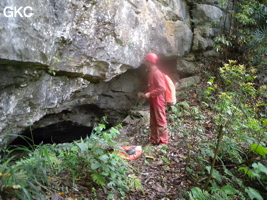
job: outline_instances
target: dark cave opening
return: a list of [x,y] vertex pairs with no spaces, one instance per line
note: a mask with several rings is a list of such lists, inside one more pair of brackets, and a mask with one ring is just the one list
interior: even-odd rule
[[48,126],[34,129],[28,128],[18,137],[11,143],[10,142],[9,146],[22,146],[29,147],[33,145],[46,144],[50,144],[67,143],[72,142],[75,140],[83,139],[91,135],[93,128],[94,127],[89,127],[75,123],[71,121],[64,121],[49,125]]
[[[64,110],[59,113],[46,115],[38,121],[37,121],[31,126],[27,128],[12,141],[8,146],[11,148],[15,148],[19,146],[30,148],[40,144],[49,144],[70,143],[76,140],[84,139],[90,136],[93,132],[94,126],[100,123],[105,123],[106,128],[106,130],[112,127],[119,122],[122,116],[119,116],[117,112],[113,112],[99,108],[97,105],[91,104],[85,104],[75,107],[70,110]],[[101,120],[104,116],[108,116],[105,122]]]
[[[49,144],[70,143],[76,140],[83,139],[90,135],[93,131],[93,127],[99,122],[102,117],[108,115],[96,105],[90,104],[85,104],[76,107],[71,110],[63,110],[62,112],[55,114],[51,114],[45,115],[41,120],[37,121],[31,126],[27,128],[16,138],[9,145],[10,147],[19,146],[29,147],[33,145],[45,144]],[[108,119],[108,124],[105,125],[107,129],[112,127],[113,123]]]
[[[63,122],[59,122],[43,127],[35,128],[37,129],[28,128],[21,134],[14,139],[8,146],[11,149],[19,147],[34,148],[35,145],[46,144],[51,144],[70,143],[75,141],[76,140],[85,139],[86,137],[90,137],[90,135],[94,133],[93,132],[94,127],[90,127],[75,123],[76,122],[70,121],[61,121]],[[106,124],[106,130],[112,127],[114,125],[110,124]]]

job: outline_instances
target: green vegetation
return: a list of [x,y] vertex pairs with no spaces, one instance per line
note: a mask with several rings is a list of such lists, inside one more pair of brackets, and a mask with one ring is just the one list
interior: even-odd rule
[[[266,159],[267,153],[267,121],[264,101],[265,97],[265,86],[260,87],[254,83],[257,71],[253,68],[246,67],[231,60],[220,68],[216,78],[210,76],[206,84],[206,88],[201,92],[194,86],[190,87],[185,91],[190,91],[185,101],[177,103],[176,106],[171,107],[170,121],[172,122],[170,128],[171,132],[182,138],[179,145],[184,146],[187,152],[186,159],[186,174],[189,180],[193,182],[194,187],[188,192],[188,199],[218,199],[222,200],[229,199],[254,199],[261,200],[266,199],[267,189],[266,185],[267,177],[267,163]],[[198,91],[198,99],[195,100],[199,103],[191,107],[190,103],[193,91]]]
[[215,39],[216,44],[215,49],[221,53],[221,61],[225,62],[229,59],[233,60],[237,60],[241,64],[245,64],[248,66],[256,66],[259,70],[267,64],[266,56],[267,50],[266,48],[267,44],[267,22],[266,24],[267,16],[267,2],[264,0],[259,1],[257,0],[240,0],[234,1],[226,0],[222,0],[227,7],[228,14],[224,21],[222,24],[222,31],[220,35]]
[[[214,114],[210,119],[214,126],[214,131],[216,135],[216,140],[212,144],[203,142],[202,143],[204,150],[200,149],[202,153],[193,158],[201,161],[199,163],[203,169],[207,171],[205,181],[202,188],[193,188],[190,194],[191,199],[199,198],[218,199],[233,199],[237,197],[245,199],[251,198],[252,199],[262,199],[266,198],[267,187],[264,183],[267,179],[266,155],[267,151],[266,145],[267,139],[267,134],[266,130],[267,124],[267,119],[260,117],[264,115],[258,107],[262,106],[261,97],[264,92],[260,88],[256,89],[253,83],[255,70],[253,69],[247,69],[242,65],[237,65],[235,61],[230,61],[229,64],[225,64],[220,70],[220,82],[224,87],[219,88],[215,83],[215,79],[211,79],[208,83],[208,87],[206,91],[207,95],[203,102],[207,109]],[[245,175],[241,174],[242,171]],[[209,193],[206,192],[208,189]]]
[[44,145],[36,146],[34,150],[30,150],[24,147],[18,147],[12,150],[6,150],[10,155],[18,150],[26,152],[28,154],[17,160],[12,157],[8,159],[3,159],[0,164],[0,199],[7,199],[10,197],[16,197],[20,199],[46,199],[50,196],[58,194],[71,196],[68,193],[69,188],[76,188],[77,184],[86,186],[87,190],[91,191],[92,195],[92,199],[97,199],[96,194],[96,189],[102,189],[107,196],[107,200],[115,197],[118,199],[130,190],[141,190],[142,188],[139,179],[135,176],[130,174],[131,167],[115,153],[117,148],[113,139],[119,134],[118,127],[113,127],[108,131],[104,131],[106,125],[98,124],[89,138],[70,143],[55,145]]
[[[222,5],[227,6],[229,23],[223,23],[221,35],[215,38],[216,44],[214,48],[221,56],[215,59],[209,72],[205,72],[208,78],[206,89],[191,86],[190,94],[183,91],[179,94],[185,100],[172,107],[170,119],[172,123],[170,127],[171,132],[180,135],[182,145],[186,147],[187,176],[195,186],[188,193],[187,199],[253,199],[262,200],[267,198],[267,189],[266,185],[267,177],[267,138],[266,87],[260,77],[264,79],[267,62],[267,1],[250,1],[246,0],[230,1],[223,0]],[[189,102],[192,101],[192,91],[196,92],[197,101],[200,105],[191,106]],[[190,119],[195,121],[189,124]],[[211,137],[206,135],[211,133]]]

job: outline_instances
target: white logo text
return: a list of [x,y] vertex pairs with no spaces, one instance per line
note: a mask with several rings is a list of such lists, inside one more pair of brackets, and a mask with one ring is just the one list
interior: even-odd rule
[[4,16],[7,17],[18,17],[16,16],[23,17],[31,17],[35,14],[31,11],[33,11],[32,7],[28,6],[24,7],[19,7],[19,8],[7,6],[7,7],[4,8]]

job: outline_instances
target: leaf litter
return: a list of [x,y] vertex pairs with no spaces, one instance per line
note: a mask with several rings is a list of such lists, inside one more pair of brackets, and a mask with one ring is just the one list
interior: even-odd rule
[[[150,134],[148,126],[147,124],[142,127],[138,126],[137,128],[131,124],[131,127],[127,127],[127,130],[131,132],[129,143],[143,146],[143,155],[137,159],[128,162],[135,168],[136,175],[141,181],[143,187],[143,191],[131,191],[124,199],[134,200],[149,199],[154,199],[169,200],[180,199],[188,197],[187,191],[194,187],[199,186],[198,180],[190,173],[190,168],[197,169],[198,163],[189,160],[192,155],[197,155],[199,147],[201,141],[214,141],[214,133],[213,135],[214,126],[210,119],[210,112],[201,112],[202,116],[200,120],[193,116],[188,116],[183,118],[183,122],[181,126],[176,128],[169,137],[169,144],[165,146],[163,145],[155,146],[149,143],[149,138]],[[201,104],[194,98],[190,100],[189,105],[201,110]],[[197,124],[205,129],[203,130],[194,130]],[[171,110],[167,110],[167,115],[171,114]],[[189,162],[193,166],[187,166]],[[172,122],[167,125],[173,126]],[[187,131],[187,135],[183,133]]]

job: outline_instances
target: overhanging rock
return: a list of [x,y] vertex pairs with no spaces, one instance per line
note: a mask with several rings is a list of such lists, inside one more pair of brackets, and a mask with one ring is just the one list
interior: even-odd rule
[[[69,72],[92,79],[108,81],[118,74],[124,73],[127,69],[139,67],[146,53],[152,51],[158,52],[167,56],[182,55],[190,50],[192,39],[192,33],[188,25],[185,21],[176,21],[174,22],[164,18],[164,10],[158,4],[153,1],[140,0],[137,4],[130,1],[120,0],[98,1],[85,1],[75,0],[71,1],[59,0],[16,0],[12,1],[6,0],[0,2],[1,13],[0,18],[1,29],[0,40],[0,58],[9,61],[19,61],[37,63],[48,66],[56,71],[62,71]],[[18,17],[8,18],[3,15],[3,8],[7,6],[18,7],[16,8],[30,6],[34,15],[31,17]],[[172,9],[177,12],[177,9],[184,13],[186,12],[186,4],[182,1],[172,5]]]

